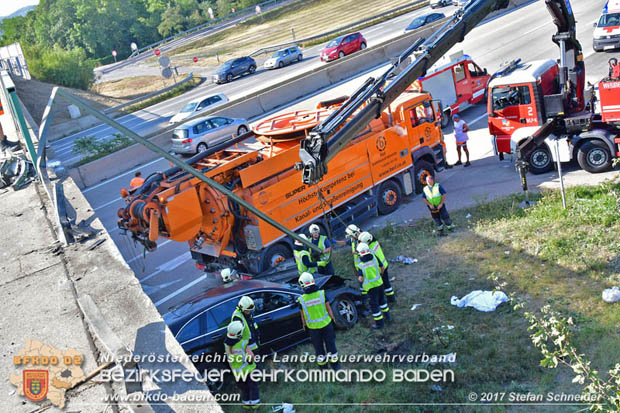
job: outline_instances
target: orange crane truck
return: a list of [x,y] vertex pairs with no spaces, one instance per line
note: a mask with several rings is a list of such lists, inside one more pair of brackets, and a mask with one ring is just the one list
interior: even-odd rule
[[[441,107],[426,93],[406,92],[391,104],[378,119],[373,120],[330,164],[330,170],[317,185],[301,183],[301,172],[295,168],[299,152],[299,143],[309,130],[328,117],[342,103],[342,99],[319,104],[316,110],[288,113],[265,120],[254,128],[254,133],[199,154],[188,161],[194,167],[293,231],[300,233],[314,222],[335,232],[345,225],[378,214],[387,214],[397,209],[403,197],[421,191],[427,175],[443,169],[445,161],[445,147],[440,126]],[[292,255],[292,240],[283,233],[230,200],[226,196],[178,168],[150,177],[140,189],[127,197],[128,206],[118,211],[120,228],[129,232],[149,250],[155,249],[157,239],[161,237],[188,243],[193,257],[199,267],[215,268],[232,265],[248,273],[257,274],[274,267]]]

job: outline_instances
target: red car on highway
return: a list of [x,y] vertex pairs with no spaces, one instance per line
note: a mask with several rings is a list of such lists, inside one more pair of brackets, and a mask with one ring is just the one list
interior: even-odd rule
[[320,59],[325,62],[341,58],[354,52],[365,49],[367,46],[367,42],[360,32],[354,32],[356,33],[349,34],[335,38],[327,44],[320,54]]

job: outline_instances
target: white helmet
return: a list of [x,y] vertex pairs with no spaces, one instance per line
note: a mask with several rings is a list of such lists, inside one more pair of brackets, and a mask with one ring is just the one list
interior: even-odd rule
[[[308,241],[308,237],[304,234],[299,234],[299,237],[304,239],[304,240]],[[295,245],[302,246],[303,244],[299,240],[295,240]]]
[[230,322],[227,328],[227,337],[234,339],[241,338],[243,334],[244,327],[241,321],[237,320]]
[[368,244],[362,242],[357,245],[357,251],[361,256],[366,255],[370,253],[371,252],[369,247]]
[[243,311],[253,311],[254,309],[254,303],[252,299],[248,296],[242,296],[240,300],[239,299],[238,307]]
[[221,271],[221,277],[223,282],[228,283],[226,282],[231,282],[233,277],[237,275],[237,274],[236,270],[228,268],[226,268]]
[[356,234],[359,234],[361,231],[361,229],[357,226],[353,224],[349,224],[345,230],[346,235],[347,235],[350,237],[356,237]]
[[373,238],[372,234],[371,234],[368,232],[362,232],[359,236],[358,238],[359,242],[367,244],[369,244],[372,242]]
[[309,232],[312,234],[316,234],[320,233],[320,227],[316,224],[311,224],[309,228]]
[[314,279],[312,275],[308,272],[303,272],[299,277],[298,282],[302,288],[305,288],[310,286],[315,285]]

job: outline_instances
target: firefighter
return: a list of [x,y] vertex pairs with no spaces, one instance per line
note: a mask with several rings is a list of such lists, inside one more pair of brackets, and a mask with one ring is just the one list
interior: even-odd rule
[[368,244],[371,250],[378,260],[382,263],[383,269],[381,273],[381,277],[383,282],[384,290],[388,303],[395,303],[395,294],[390,281],[388,273],[388,267],[389,263],[385,256],[380,244],[374,237],[373,235],[368,232],[362,232],[359,236],[359,242],[362,243]]
[[254,362],[254,354],[248,345],[248,341],[243,338],[244,328],[242,322],[235,320],[230,323],[227,328],[227,336],[224,342],[227,359],[237,385],[241,391],[242,404],[244,409],[258,409],[260,405],[260,401],[258,383],[248,374],[257,368]]
[[333,266],[331,262],[331,243],[329,239],[324,235],[320,235],[320,228],[317,224],[313,224],[309,226],[309,231],[311,235],[311,242],[319,247],[323,252],[318,259],[317,265],[317,269],[319,274],[328,275],[334,275],[334,270]]
[[236,270],[229,268],[224,268],[220,273],[222,281],[227,287],[233,285],[235,281],[239,280],[238,279],[238,274]]
[[141,177],[142,175],[140,171],[139,171],[137,172],[136,172],[134,177],[130,182],[130,190],[133,191],[143,185],[145,180]]
[[297,299],[301,306],[301,317],[304,328],[308,328],[309,333],[313,347],[317,356],[317,363],[320,368],[325,368],[328,362],[334,370],[339,370],[338,355],[335,340],[335,334],[333,324],[334,316],[329,303],[326,299],[324,290],[320,290],[315,284],[314,277],[309,272],[303,272],[299,278],[299,283],[305,293]]
[[431,215],[437,226],[440,236],[445,236],[444,229],[445,228],[452,232],[455,226],[453,224],[445,205],[446,190],[439,184],[434,182],[434,178],[431,174],[426,177],[426,185],[423,190],[423,198],[431,213]]
[[[310,250],[299,241],[295,240],[293,248],[294,257],[297,264],[299,276],[300,275],[305,272],[315,273],[317,270],[317,263],[312,260]],[[304,234],[301,234],[300,237],[308,241],[308,237]]]
[[391,317],[385,294],[383,288],[383,283],[381,277],[381,273],[383,269],[382,263],[374,255],[367,244],[360,242],[357,246],[357,250],[360,255],[360,262],[358,266],[358,278],[369,297],[371,309],[374,321],[373,329],[380,329],[384,327],[384,315],[387,322],[391,321]]
[[[350,245],[352,249],[353,262],[355,270],[354,274],[357,278],[358,267],[359,262],[359,255],[356,249],[358,238],[362,231],[359,227],[354,224],[349,224],[345,230],[346,240],[336,240],[335,242],[341,245]],[[360,286],[362,306],[361,305],[362,310],[361,315],[365,317],[370,313],[369,308],[367,292],[363,288],[360,282]]]
[[248,342],[248,346],[251,350],[255,350],[258,348],[259,340],[259,335],[258,325],[254,322],[252,314],[253,314],[255,306],[253,300],[248,296],[242,296],[235,310],[232,315],[231,321],[239,320],[244,326],[243,335],[243,339]]

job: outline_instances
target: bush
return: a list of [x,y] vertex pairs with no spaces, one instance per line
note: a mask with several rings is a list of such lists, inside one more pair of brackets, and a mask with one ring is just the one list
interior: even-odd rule
[[73,152],[84,156],[78,163],[79,166],[117,151],[131,145],[134,142],[126,136],[116,133],[112,139],[104,141],[91,136],[86,136],[78,138],[74,141]]
[[50,50],[42,47],[26,48],[25,52],[29,66],[29,70],[32,76],[38,79],[63,86],[84,89],[88,89],[94,80],[94,76],[93,69],[96,63],[91,59],[87,59],[85,51],[81,48],[76,48],[69,50],[65,50],[57,46]]

